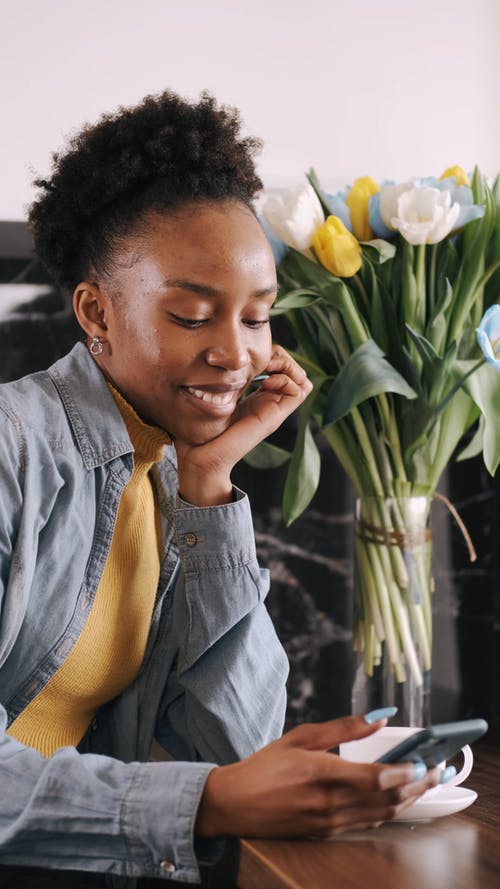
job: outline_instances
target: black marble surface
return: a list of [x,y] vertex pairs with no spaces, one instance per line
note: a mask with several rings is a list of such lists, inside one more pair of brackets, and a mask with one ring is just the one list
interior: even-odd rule
[[[268,601],[276,626],[290,658],[289,724],[305,719],[327,719],[349,711],[352,674],[352,561],[355,494],[333,454],[324,449],[320,489],[308,510],[288,529],[283,524],[279,507],[285,471],[257,471],[240,465],[236,478],[252,499],[259,552],[262,563],[271,568],[272,582]],[[480,459],[450,467],[439,487],[457,507],[473,539],[479,557],[472,565],[461,533],[443,503],[435,502],[432,513],[434,594],[433,601],[432,719],[437,722],[476,716],[486,717],[493,724],[500,724],[500,577],[498,551],[500,508],[500,484],[489,476]]]
[[[257,545],[261,563],[271,570],[272,581],[267,604],[290,660],[288,724],[330,718],[349,712],[352,675],[352,560],[354,492],[328,445],[317,438],[323,456],[320,487],[309,509],[288,528],[284,527],[280,508],[285,470],[256,470],[243,463],[235,470],[234,481],[248,492],[253,506]],[[500,724],[500,569],[498,547],[500,527],[500,482],[490,478],[480,459],[451,465],[440,487],[455,504],[467,526],[478,552],[478,560],[471,565],[461,534],[441,502],[433,508],[434,570],[436,589],[434,597],[434,645],[432,707],[434,721],[482,715],[493,724]],[[3,254],[0,228],[0,381],[11,379],[47,366],[70,349],[80,333],[67,302],[51,290],[34,298],[27,297],[23,285],[47,283],[39,267],[25,256]],[[295,421],[291,418],[275,440],[284,447],[292,445]],[[2,283],[16,281],[24,298],[12,303],[12,290],[3,298]],[[275,336],[286,344],[287,333],[276,324]]]

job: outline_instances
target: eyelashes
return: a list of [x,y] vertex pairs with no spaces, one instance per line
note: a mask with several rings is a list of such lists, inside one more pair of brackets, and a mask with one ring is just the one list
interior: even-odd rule
[[202,326],[209,319],[192,319],[172,314],[171,316],[178,325],[191,329],[193,329]]
[[[208,323],[211,319],[207,318],[199,319],[188,318],[171,313],[171,316],[177,324],[188,329],[196,329],[201,327]],[[251,329],[259,329],[270,323],[270,318],[264,319],[243,319],[242,323],[249,327]]]

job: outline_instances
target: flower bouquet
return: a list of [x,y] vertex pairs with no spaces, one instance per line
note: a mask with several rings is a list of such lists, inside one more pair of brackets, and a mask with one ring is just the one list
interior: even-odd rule
[[290,460],[283,496],[284,521],[289,524],[307,507],[319,483],[320,459],[312,429],[320,429],[355,487],[360,503],[356,526],[355,646],[361,652],[364,672],[370,677],[385,657],[395,683],[411,680],[420,688],[431,665],[431,600],[429,507],[443,471],[468,432],[458,460],[481,453],[492,476],[500,460],[500,307],[500,180],[490,185],[476,168],[470,183],[462,168],[455,167],[436,178],[378,185],[371,177],[358,178],[350,188],[333,196],[324,191],[312,169],[303,184],[291,191],[267,197],[262,207],[263,221],[277,259],[280,294],[273,311],[284,315],[296,339],[295,356],[313,380],[314,390],[301,408],[295,445],[291,455],[266,442],[250,457],[252,464],[264,466]]

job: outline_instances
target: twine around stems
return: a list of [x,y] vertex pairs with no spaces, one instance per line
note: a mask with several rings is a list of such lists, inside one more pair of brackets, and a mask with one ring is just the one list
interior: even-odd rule
[[[432,536],[429,528],[408,531],[390,530],[367,522],[362,519],[356,519],[356,536],[365,543],[370,543],[379,545],[396,546],[402,549],[416,547],[430,541]],[[477,555],[469,533],[457,510],[448,498],[440,493],[434,492],[432,496],[445,504],[456,522],[464,538],[469,554],[470,562],[477,561]]]
[[414,548],[431,540],[431,532],[429,528],[407,531],[391,530],[371,524],[361,519],[357,519],[356,524],[356,534],[359,539],[366,543],[381,545],[396,546],[402,549],[409,548]]

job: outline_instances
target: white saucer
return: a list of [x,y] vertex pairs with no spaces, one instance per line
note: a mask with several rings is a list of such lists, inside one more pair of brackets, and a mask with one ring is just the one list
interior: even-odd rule
[[417,801],[400,815],[392,820],[397,821],[412,821],[440,817],[456,813],[470,806],[477,798],[477,792],[460,786],[454,786],[448,788],[444,787],[437,793],[429,797],[423,797]]

